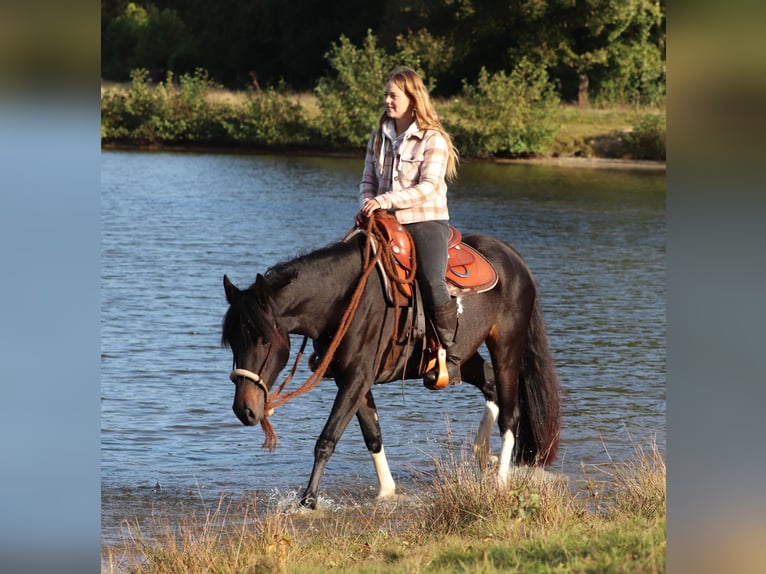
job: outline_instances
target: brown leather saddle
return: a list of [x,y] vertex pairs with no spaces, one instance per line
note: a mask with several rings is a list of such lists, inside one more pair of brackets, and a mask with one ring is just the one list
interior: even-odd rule
[[[496,285],[498,280],[497,272],[488,260],[474,248],[462,242],[462,234],[458,229],[450,225],[450,235],[448,245],[448,266],[445,278],[450,295],[457,296],[488,291]],[[399,279],[403,280],[411,275],[413,250],[411,237],[404,227],[390,214],[377,212],[376,223],[388,243],[387,247],[391,253]],[[396,305],[407,305],[412,295],[412,286],[404,282],[397,282],[397,289],[389,289]]]

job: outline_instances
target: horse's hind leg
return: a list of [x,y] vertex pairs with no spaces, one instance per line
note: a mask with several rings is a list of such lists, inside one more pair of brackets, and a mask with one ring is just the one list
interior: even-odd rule
[[366,446],[371,455],[379,483],[379,491],[377,496],[379,500],[393,497],[395,493],[395,485],[384,451],[378,416],[371,389],[360,405],[356,414]]
[[524,334],[512,333],[507,334],[503,337],[490,338],[487,343],[495,367],[496,387],[499,408],[498,423],[501,436],[501,448],[498,466],[498,482],[502,485],[506,484],[512,463],[515,457],[516,435],[520,420],[520,412],[518,400],[518,380],[521,364],[522,346],[524,342]]
[[490,462],[496,462],[496,457],[491,457],[489,441],[491,433],[497,419],[499,409],[496,400],[496,392],[494,371],[492,365],[477,352],[461,365],[461,375],[463,380],[479,388],[485,398],[485,409],[478,428],[476,440],[473,449],[481,468],[485,468]]

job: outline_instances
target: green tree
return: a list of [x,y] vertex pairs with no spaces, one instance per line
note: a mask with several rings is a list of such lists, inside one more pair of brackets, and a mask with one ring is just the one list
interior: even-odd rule
[[587,76],[595,99],[608,102],[653,103],[664,94],[664,6],[658,0],[589,0],[581,5],[577,3],[569,7],[560,7],[551,13],[550,18],[559,17],[559,26],[555,33],[557,45],[557,61],[554,72],[567,84],[561,92],[571,100],[580,76]]
[[195,69],[194,51],[192,37],[186,25],[175,10],[166,8],[161,10],[150,4],[147,12],[148,16],[145,25],[141,27],[135,50],[135,58],[140,66],[152,70],[165,72],[170,71],[180,74],[191,72]]
[[184,22],[175,10],[167,8],[161,10],[151,4],[146,8],[130,1],[121,14],[113,19],[106,29],[103,41],[102,56],[102,73],[105,78],[118,81],[126,81],[134,69],[145,68],[158,74],[157,80],[162,80],[167,70],[182,73],[194,70],[195,55],[192,35]]
[[138,42],[141,32],[146,26],[148,22],[148,14],[146,10],[130,1],[126,7],[123,13],[114,18],[106,28],[102,42],[102,75],[110,80],[123,81],[128,79],[132,70],[138,67],[135,51],[135,47]]
[[568,101],[577,98],[581,76],[588,77],[591,90],[597,98],[618,101],[649,102],[664,93],[664,61],[665,11],[664,0],[396,0],[387,3],[386,23],[381,30],[382,41],[390,43],[404,30],[416,30],[418,34],[427,34],[440,44],[449,47],[449,65],[439,71],[438,84],[442,94],[455,94],[464,79],[474,82],[482,67],[491,73],[511,70],[523,59],[547,68],[561,96]]

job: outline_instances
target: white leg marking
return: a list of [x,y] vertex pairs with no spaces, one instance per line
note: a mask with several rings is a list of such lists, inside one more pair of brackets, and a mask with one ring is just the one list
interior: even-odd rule
[[395,484],[389,468],[383,447],[381,447],[381,451],[378,453],[371,453],[372,458],[379,482],[379,491],[377,499],[384,499],[393,497],[395,494]]
[[491,401],[486,401],[485,408],[477,433],[476,442],[474,450],[481,466],[484,467],[493,460],[490,456],[490,448],[489,441],[491,433],[497,419],[499,408],[495,402]]
[[515,439],[513,434],[509,429],[502,435],[502,444],[498,472],[498,484],[501,486],[506,486],[509,472],[515,443]]

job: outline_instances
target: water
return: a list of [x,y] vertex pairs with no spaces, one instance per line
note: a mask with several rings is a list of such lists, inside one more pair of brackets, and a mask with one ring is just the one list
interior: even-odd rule
[[[222,286],[224,272],[242,288],[273,264],[341,238],[352,225],[362,159],[125,152],[102,152],[102,536],[105,543],[121,538],[125,519],[148,514],[156,503],[181,506],[199,501],[213,502],[223,495],[287,496],[304,488],[310,471],[314,443],[330,410],[335,391],[332,381],[280,408],[273,420],[281,445],[273,454],[261,449],[261,427],[243,427],[232,414],[231,353],[220,346],[221,321],[227,307]],[[636,444],[655,439],[662,448],[665,440],[665,261],[664,174],[467,163],[449,194],[452,220],[463,232],[486,231],[512,244],[525,256],[538,280],[551,346],[565,393],[561,452],[554,469],[575,476],[585,466],[630,456]],[[419,489],[417,478],[448,438],[457,445],[475,433],[483,406],[478,390],[466,384],[436,392],[426,390],[418,380],[375,387],[388,461],[402,491]],[[378,482],[357,426],[352,421],[329,464],[322,483],[322,494],[328,501],[345,496],[366,501],[375,495]],[[304,362],[296,374],[295,385],[309,376]]]

